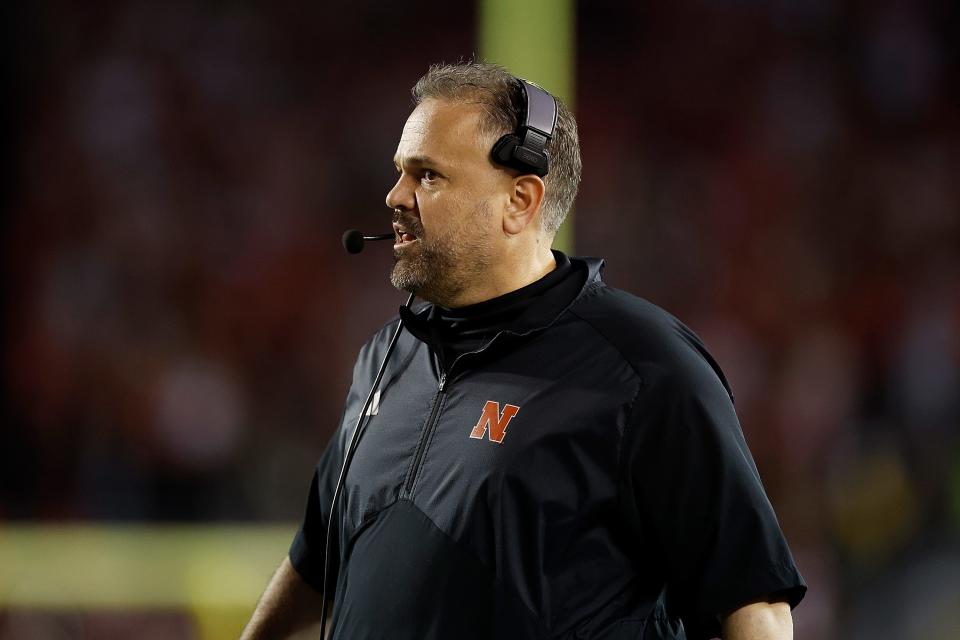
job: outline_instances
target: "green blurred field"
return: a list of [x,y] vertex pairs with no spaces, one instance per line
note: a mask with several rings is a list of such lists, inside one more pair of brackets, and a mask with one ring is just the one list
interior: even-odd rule
[[296,525],[124,525],[102,526],[64,524],[60,525],[5,525],[0,528],[0,610],[11,611],[40,611],[54,613],[184,611],[194,618],[197,638],[236,638],[270,577],[286,553]]

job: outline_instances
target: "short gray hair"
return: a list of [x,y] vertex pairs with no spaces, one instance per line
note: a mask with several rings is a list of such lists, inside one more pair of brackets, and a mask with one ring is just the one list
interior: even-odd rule
[[[470,61],[454,64],[434,64],[417,82],[411,90],[416,105],[429,98],[477,102],[484,107],[485,115],[480,125],[484,132],[498,137],[517,130],[523,105],[523,91],[516,78],[501,66],[485,62]],[[560,227],[573,203],[580,181],[582,168],[576,120],[570,110],[557,97],[557,121],[553,137],[547,147],[550,159],[550,170],[545,179],[545,191],[541,215],[541,228],[552,237]]]

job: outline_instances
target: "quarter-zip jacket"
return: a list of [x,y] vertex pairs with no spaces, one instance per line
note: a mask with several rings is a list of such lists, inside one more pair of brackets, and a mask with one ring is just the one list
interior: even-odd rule
[[[718,615],[767,594],[779,594],[795,606],[806,588],[796,568],[742,436],[722,372],[693,333],[660,308],[602,283],[600,260],[573,261],[589,271],[585,286],[571,304],[541,325],[521,332],[501,331],[475,351],[461,354],[442,372],[429,346],[409,332],[402,333],[363,428],[335,516],[337,535],[332,553],[333,639],[606,638],[707,638],[718,632]],[[340,427],[317,466],[303,524],[289,552],[295,569],[317,590],[322,586],[324,533],[343,452],[388,343],[395,319],[361,349]]]

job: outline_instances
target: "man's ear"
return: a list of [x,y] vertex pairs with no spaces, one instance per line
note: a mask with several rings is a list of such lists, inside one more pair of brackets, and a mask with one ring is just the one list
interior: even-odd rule
[[539,216],[545,190],[544,181],[539,177],[532,174],[525,174],[515,177],[512,183],[510,198],[503,219],[503,231],[509,235],[515,235],[520,233]]

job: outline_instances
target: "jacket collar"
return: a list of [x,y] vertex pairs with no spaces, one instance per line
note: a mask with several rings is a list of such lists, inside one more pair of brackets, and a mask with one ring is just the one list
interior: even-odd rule
[[[523,314],[516,327],[511,327],[500,332],[515,335],[526,335],[545,329],[551,325],[588,290],[603,282],[602,274],[605,264],[604,259],[572,257],[569,260],[575,272],[587,272],[576,295],[559,305],[555,303],[543,305],[535,305]],[[401,305],[399,313],[405,329],[421,341],[431,345],[436,341],[437,336],[430,328],[429,318],[437,311],[432,303],[423,303],[411,308]]]
[[589,257],[570,257],[571,262],[580,262],[585,264],[588,270],[588,276],[584,287],[581,291],[581,296],[584,290],[594,283],[603,281],[602,277],[602,273],[605,267],[605,260],[601,258]]

